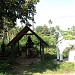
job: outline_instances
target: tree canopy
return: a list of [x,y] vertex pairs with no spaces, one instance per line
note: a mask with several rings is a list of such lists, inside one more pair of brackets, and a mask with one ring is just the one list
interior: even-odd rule
[[9,25],[14,26],[16,25],[16,20],[17,18],[22,20],[20,21],[24,23],[25,23],[29,20],[33,20],[32,21],[34,20],[33,16],[36,12],[35,5],[38,4],[36,3],[40,1],[38,0],[0,0],[0,28],[3,29],[3,26],[6,20],[7,24],[9,21]]
[[49,27],[48,29],[47,25],[43,25],[45,26],[37,26],[35,30],[38,34],[39,33],[46,35],[49,35],[50,34]]

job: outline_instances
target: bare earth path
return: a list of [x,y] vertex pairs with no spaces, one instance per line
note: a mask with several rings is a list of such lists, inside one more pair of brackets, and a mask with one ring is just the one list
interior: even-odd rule
[[12,71],[14,74],[15,75],[19,75],[23,73],[25,70],[26,72],[27,67],[32,64],[35,63],[41,62],[40,61],[40,59],[36,58],[29,59],[19,58],[15,61],[18,62],[18,65],[17,65],[13,67],[12,66]]

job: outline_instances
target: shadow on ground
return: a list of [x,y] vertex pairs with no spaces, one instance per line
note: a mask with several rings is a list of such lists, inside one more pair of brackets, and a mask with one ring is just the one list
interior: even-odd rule
[[19,59],[16,61],[20,64],[18,66],[14,66],[11,72],[12,72],[13,75],[15,74],[15,75],[19,74],[17,75],[33,75],[35,73],[39,73],[43,74],[41,73],[48,71],[46,70],[53,71],[57,70],[57,69],[59,66],[60,65],[52,61],[53,57],[55,60],[55,56],[49,54],[45,54],[45,59],[46,60],[42,61],[38,58],[26,59]]
[[[1,69],[1,65],[0,68],[0,73],[4,73],[1,75],[36,75],[37,74],[38,75],[49,72],[50,73],[52,74],[57,72],[57,70],[65,71],[69,72],[71,69],[72,71],[72,69],[75,65],[74,63],[74,65],[70,63],[64,63],[58,62],[58,63],[52,59],[56,59],[56,56],[55,55],[47,54],[49,53],[45,54],[45,59],[46,60],[42,61],[38,58],[33,58],[27,59],[21,58],[21,57],[16,59],[16,61],[12,64],[8,66],[7,67],[8,68],[9,66],[9,71],[8,69],[6,70],[5,71],[5,67],[3,71]],[[6,66],[6,64],[4,65]]]

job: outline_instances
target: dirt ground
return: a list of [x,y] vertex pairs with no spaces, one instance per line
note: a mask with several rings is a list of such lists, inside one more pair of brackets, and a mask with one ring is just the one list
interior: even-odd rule
[[12,72],[16,75],[20,75],[20,74],[24,72],[22,71],[25,71],[29,65],[34,64],[32,63],[37,63],[41,61],[40,59],[36,58],[25,59],[21,57],[17,59],[16,58],[17,66],[16,64],[13,68],[12,66]]

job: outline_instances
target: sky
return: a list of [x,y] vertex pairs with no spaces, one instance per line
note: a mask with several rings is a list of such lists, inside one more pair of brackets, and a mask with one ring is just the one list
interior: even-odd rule
[[56,27],[54,26],[59,25],[61,29],[65,30],[69,28],[70,28],[70,27],[75,25],[75,0],[40,0],[40,1],[36,6],[36,12],[37,12],[35,16],[35,20],[36,24],[34,26],[36,27],[37,26],[46,24],[48,27],[50,26],[48,23],[49,20],[51,19],[53,23],[52,22],[51,26]]

